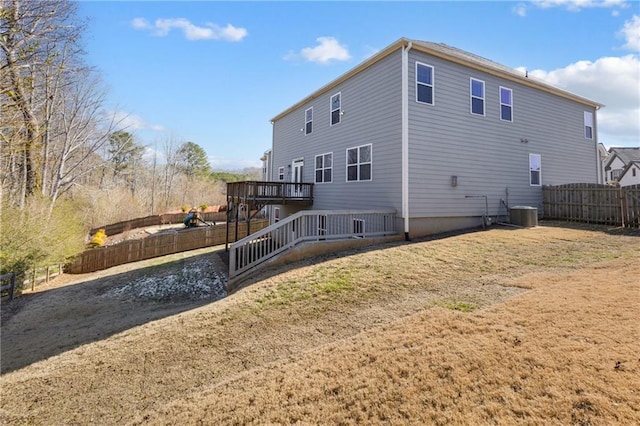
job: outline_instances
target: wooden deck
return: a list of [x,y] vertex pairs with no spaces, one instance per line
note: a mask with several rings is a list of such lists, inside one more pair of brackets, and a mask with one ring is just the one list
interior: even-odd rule
[[273,204],[294,204],[313,205],[313,183],[272,182],[258,181],[244,181],[240,182],[227,183],[227,199],[237,201],[246,204],[260,205]]

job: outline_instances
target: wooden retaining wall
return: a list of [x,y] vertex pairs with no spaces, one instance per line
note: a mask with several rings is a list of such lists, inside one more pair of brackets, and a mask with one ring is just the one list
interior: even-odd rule
[[[91,229],[89,233],[91,235],[95,234],[100,229],[105,229],[107,236],[110,236],[122,233],[133,229],[166,224],[171,224],[182,223],[188,213],[173,213],[169,214],[156,215],[139,218],[98,227]],[[199,212],[199,217],[207,222],[225,222],[227,218],[227,214],[226,210],[221,212],[209,212],[203,213]]]
[[[106,269],[113,266],[180,252],[218,245],[225,244],[226,238],[226,223],[221,225],[182,229],[169,233],[154,235],[138,240],[128,240],[116,245],[86,250],[71,263],[65,266],[65,273],[86,273]],[[251,221],[250,226],[251,233],[268,226],[269,221],[265,219]],[[239,222],[238,227],[238,238],[245,238],[247,230],[246,222]],[[229,234],[230,242],[234,242],[235,232],[235,223],[234,232]]]
[[577,183],[555,186],[544,186],[543,191],[543,215],[545,219],[554,219],[628,227],[640,228],[640,185],[635,185],[623,187],[596,184]]

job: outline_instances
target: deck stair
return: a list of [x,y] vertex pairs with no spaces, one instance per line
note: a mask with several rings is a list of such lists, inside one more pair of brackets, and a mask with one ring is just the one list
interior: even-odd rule
[[342,211],[338,210],[305,210],[294,214],[240,240],[230,245],[229,254],[229,283],[235,282],[260,268],[285,252],[301,244],[318,243],[341,240],[363,239],[398,235],[400,229],[395,210]]

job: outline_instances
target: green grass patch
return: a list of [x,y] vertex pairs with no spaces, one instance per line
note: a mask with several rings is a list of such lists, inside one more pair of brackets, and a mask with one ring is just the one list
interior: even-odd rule
[[477,309],[479,307],[475,303],[462,301],[452,300],[445,300],[433,302],[432,306],[437,306],[443,308],[463,312],[471,312]]
[[325,267],[318,267],[313,275],[308,277],[301,281],[295,280],[289,280],[278,285],[263,296],[255,300],[259,307],[264,308],[272,306],[290,306],[298,302],[307,301],[311,299],[316,303],[322,301],[342,300],[341,296],[347,293],[353,292],[356,288],[354,276],[351,270]]

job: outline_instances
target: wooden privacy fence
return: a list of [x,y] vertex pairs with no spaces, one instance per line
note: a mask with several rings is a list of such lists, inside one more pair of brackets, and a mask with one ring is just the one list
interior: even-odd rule
[[576,183],[556,186],[544,186],[543,191],[543,215],[545,219],[555,219],[629,227],[640,228],[640,185],[635,185],[623,187],[595,184]]
[[[106,269],[113,266],[180,252],[212,246],[226,244],[226,225],[220,225],[177,230],[170,233],[150,236],[139,240],[129,240],[116,245],[87,250],[78,257],[71,263],[65,266],[65,273],[86,273]],[[269,220],[251,220],[251,231],[255,232],[267,226]],[[247,230],[247,222],[240,222],[238,228],[239,233],[238,238],[245,238]]]
[[[91,229],[89,233],[91,235],[95,234],[100,229],[105,229],[105,233],[109,236],[119,234],[123,232],[138,228],[168,224],[182,223],[188,213],[167,213],[169,214],[156,215],[133,219],[131,220],[119,222]],[[199,217],[205,221],[210,222],[226,222],[227,216],[226,210],[222,212],[213,212],[199,213]]]

